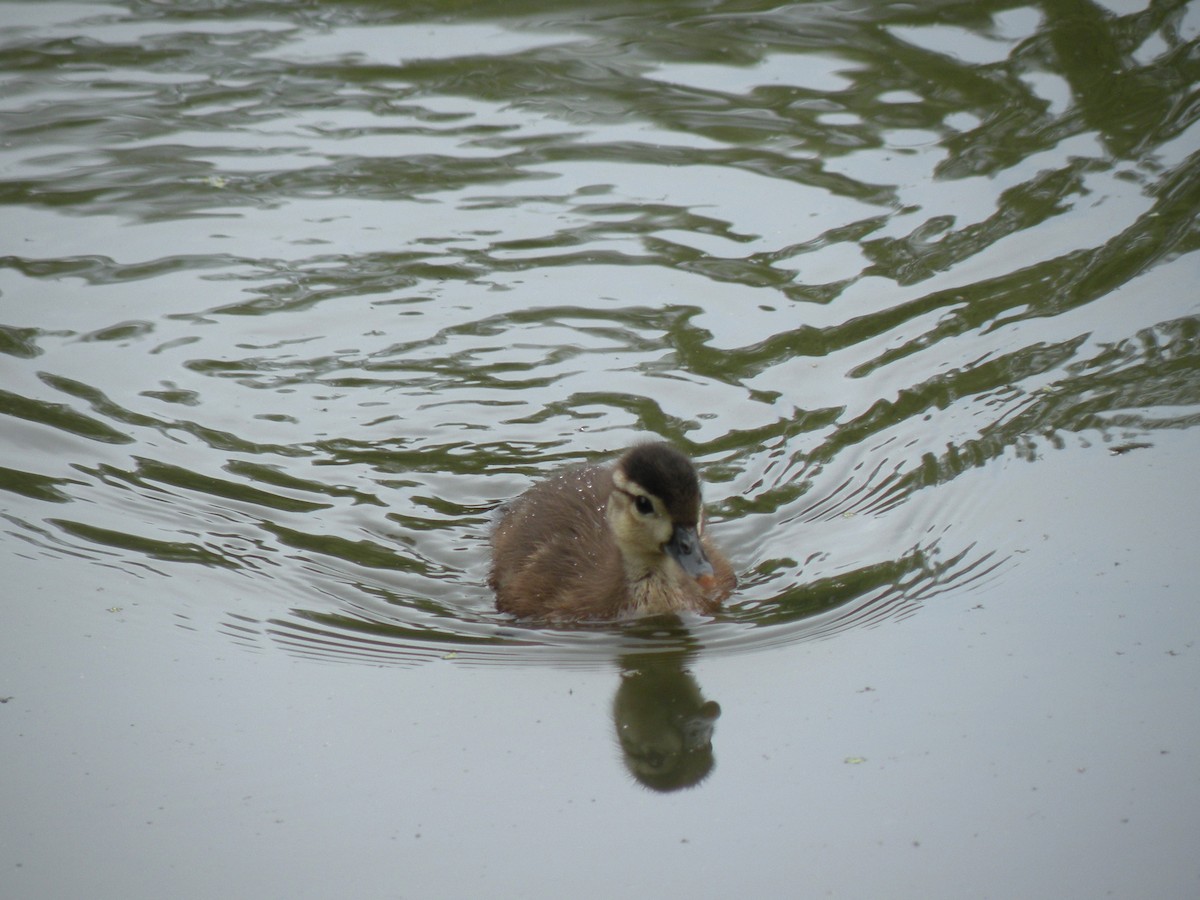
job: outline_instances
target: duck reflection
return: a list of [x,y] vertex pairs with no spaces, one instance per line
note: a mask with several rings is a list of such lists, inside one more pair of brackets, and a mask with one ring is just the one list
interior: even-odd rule
[[636,638],[653,638],[660,648],[666,638],[665,648],[624,654],[620,659],[621,681],[613,702],[613,721],[626,768],[637,781],[652,790],[667,792],[695,786],[705,779],[714,767],[712,740],[714,725],[721,712],[718,702],[705,699],[698,683],[686,666],[699,648],[680,620],[674,616],[642,621],[628,630]]

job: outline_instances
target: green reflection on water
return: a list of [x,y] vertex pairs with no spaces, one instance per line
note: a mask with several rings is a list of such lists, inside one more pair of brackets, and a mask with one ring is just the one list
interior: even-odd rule
[[699,460],[718,531],[742,569],[744,589],[708,631],[710,647],[777,630],[805,637],[912,613],[933,598],[1001,570],[1016,549],[981,522],[963,475],[1031,460],[1070,441],[1152,445],[1155,430],[1197,425],[1200,373],[1194,293],[1200,190],[1194,21],[1183,1],[1118,14],[1083,0],[1054,0],[1020,8],[967,1],[918,5],[509,3],[324,3],[319,8],[231,4],[176,11],[141,3],[81,20],[11,33],[0,55],[8,105],[0,125],[0,209],[9,237],[0,259],[0,349],[9,368],[0,407],[12,436],[0,477],[19,541],[77,558],[186,576],[194,563],[255,579],[264,596],[254,601],[214,574],[213,596],[249,621],[303,620],[311,639],[387,639],[371,652],[421,655],[423,647],[566,647],[579,638],[517,627],[492,613],[483,583],[488,510],[562,464],[605,457],[648,432],[670,438]]

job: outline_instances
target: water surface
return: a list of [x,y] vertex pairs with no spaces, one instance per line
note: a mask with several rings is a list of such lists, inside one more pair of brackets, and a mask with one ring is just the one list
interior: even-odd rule
[[[1163,720],[1195,737],[1195,554],[1166,551],[1200,525],[1192,504],[1200,404],[1198,7],[1183,2],[854,4],[364,3],[4,3],[0,8],[0,470],[6,566],[24,590],[7,598],[5,616],[41,637],[11,651],[42,666],[88,619],[46,614],[37,596],[124,618],[127,656],[170,641],[179,655],[259,657],[321,693],[328,661],[409,670],[438,698],[437,667],[487,672],[486,705],[510,708],[509,685],[570,670],[604,698],[633,683],[691,705],[693,735],[733,731],[729,701],[717,720],[692,672],[726,665],[784,702],[799,667],[815,683],[862,642],[940,683],[946,672],[920,651],[963,631],[959,615],[975,611],[1064,657],[1095,651],[1088,608],[1119,629],[1139,591],[1162,594],[1137,638],[1186,657],[1193,678],[1169,677]],[[489,520],[497,505],[563,465],[608,458],[648,434],[674,441],[698,462],[715,534],[742,580],[722,614],[668,626],[543,629],[498,615],[485,585]],[[1115,547],[1138,557],[1139,583],[1088,583]],[[1200,877],[1191,858],[1156,860],[1167,895]],[[27,664],[0,694],[33,693],[42,681]],[[1195,817],[1168,805],[1161,827],[1195,833]],[[1012,677],[985,652],[975,686]],[[1086,807],[1066,802],[1056,828],[1082,828]],[[825,798],[866,815],[870,802]],[[1046,685],[1074,677],[1049,665]],[[828,889],[856,889],[827,871]],[[754,778],[725,774],[729,791]],[[770,856],[780,834],[756,842]]]

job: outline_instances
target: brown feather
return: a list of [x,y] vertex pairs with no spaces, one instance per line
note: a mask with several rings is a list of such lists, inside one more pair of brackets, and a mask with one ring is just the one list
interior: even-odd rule
[[[622,495],[614,499],[614,473],[619,471],[630,483],[658,499],[668,526],[700,526],[703,518],[698,477],[689,459],[667,443],[636,445],[615,463],[571,468],[529,489],[505,507],[492,535],[493,562],[489,582],[496,594],[498,608],[519,617],[561,622],[589,619],[613,619],[635,615],[684,611],[714,612],[737,584],[729,563],[702,532],[701,544],[713,570],[711,583],[704,586],[691,577],[656,542],[623,550],[613,530],[611,515],[619,515],[631,505]],[[635,579],[628,573],[639,565],[649,567]],[[610,515],[609,506],[615,503],[617,511]],[[634,512],[623,513],[636,520]]]

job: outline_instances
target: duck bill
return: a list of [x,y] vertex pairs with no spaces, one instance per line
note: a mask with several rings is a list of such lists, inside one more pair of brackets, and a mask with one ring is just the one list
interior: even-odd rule
[[713,567],[704,552],[696,528],[691,526],[676,525],[671,539],[664,548],[680,565],[688,575],[704,585],[711,583],[714,573]]

